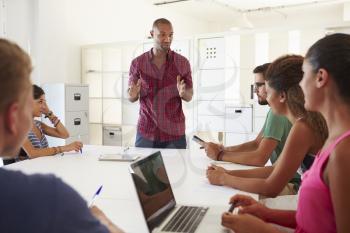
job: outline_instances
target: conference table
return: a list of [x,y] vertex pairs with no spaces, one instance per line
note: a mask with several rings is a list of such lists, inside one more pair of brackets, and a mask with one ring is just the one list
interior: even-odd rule
[[[50,173],[54,174],[70,185],[89,203],[99,186],[103,185],[103,189],[94,204],[101,208],[112,221],[126,232],[138,233],[149,232],[146,225],[129,170],[129,162],[103,161],[99,161],[98,158],[101,154],[114,154],[121,153],[126,148],[107,146],[84,145],[82,153],[66,153],[62,155],[51,156],[22,161],[5,167],[7,169],[20,170],[26,174],[41,173],[45,174]],[[228,199],[235,194],[240,193],[251,195],[253,198],[258,199],[258,195],[244,192],[226,187],[210,185],[206,177],[206,170],[209,165],[214,162],[206,156],[204,150],[200,150],[198,145],[190,143],[190,149],[166,149],[144,148],[131,148],[126,151],[130,154],[137,154],[143,157],[147,156],[157,151],[161,151],[165,165],[177,203],[190,205],[221,206],[223,211],[229,208]],[[229,169],[249,169],[253,167],[234,164],[230,164],[217,161]],[[216,221],[221,222],[220,217]]]

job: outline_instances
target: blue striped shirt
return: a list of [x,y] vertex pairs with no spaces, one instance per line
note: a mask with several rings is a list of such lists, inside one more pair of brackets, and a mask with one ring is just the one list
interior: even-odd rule
[[44,134],[41,126],[42,122],[40,121],[34,120],[34,123],[41,133],[42,136],[41,139],[38,138],[35,133],[31,130],[29,131],[28,136],[28,140],[30,141],[34,148],[40,149],[44,148],[48,148],[48,143],[47,139]]

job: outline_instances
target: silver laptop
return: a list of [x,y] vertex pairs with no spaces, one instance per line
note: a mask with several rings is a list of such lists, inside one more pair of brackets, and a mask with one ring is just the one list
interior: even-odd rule
[[220,225],[222,213],[226,210],[225,207],[213,207],[189,206],[177,205],[165,168],[163,160],[160,151],[135,162],[130,165],[130,171],[148,228],[150,232],[185,232],[189,233],[198,232],[208,233],[223,232],[230,232]]

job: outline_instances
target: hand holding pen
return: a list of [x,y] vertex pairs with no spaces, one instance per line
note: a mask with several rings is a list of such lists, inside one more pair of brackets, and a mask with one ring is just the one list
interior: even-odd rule
[[97,197],[100,193],[103,187],[103,185],[101,185],[95,193],[92,198],[89,204],[89,207],[92,207]]
[[[78,137],[78,141],[82,143],[81,139],[81,135],[79,133]],[[82,155],[82,148],[81,146],[79,150],[80,152]]]

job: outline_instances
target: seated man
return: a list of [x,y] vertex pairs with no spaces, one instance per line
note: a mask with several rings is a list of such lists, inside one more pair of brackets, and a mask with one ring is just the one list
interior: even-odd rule
[[[0,232],[9,232],[16,233],[29,232],[42,233],[46,232],[59,233],[81,232],[88,233],[92,232],[104,233],[111,232],[115,233],[122,232],[96,207],[88,208],[86,203],[78,193],[59,179],[51,175],[26,175],[17,171],[12,171],[0,168],[0,208],[2,215],[0,219]],[[29,77],[32,69],[29,56],[20,48],[16,45],[4,39],[0,39],[0,152],[1,156],[13,157],[17,154],[32,125],[32,118],[33,92]]]
[[[206,153],[212,159],[232,162],[246,165],[259,166],[264,166],[270,157],[272,164],[275,163],[282,150],[291,127],[291,124],[286,117],[276,115],[270,110],[269,110],[263,127],[256,139],[239,145],[228,147],[224,147],[221,145],[209,142],[204,145]],[[261,105],[267,105],[266,97],[265,78],[265,74],[270,63],[267,63],[257,67],[252,71],[255,75],[255,82],[254,86],[258,99],[258,103]]]

